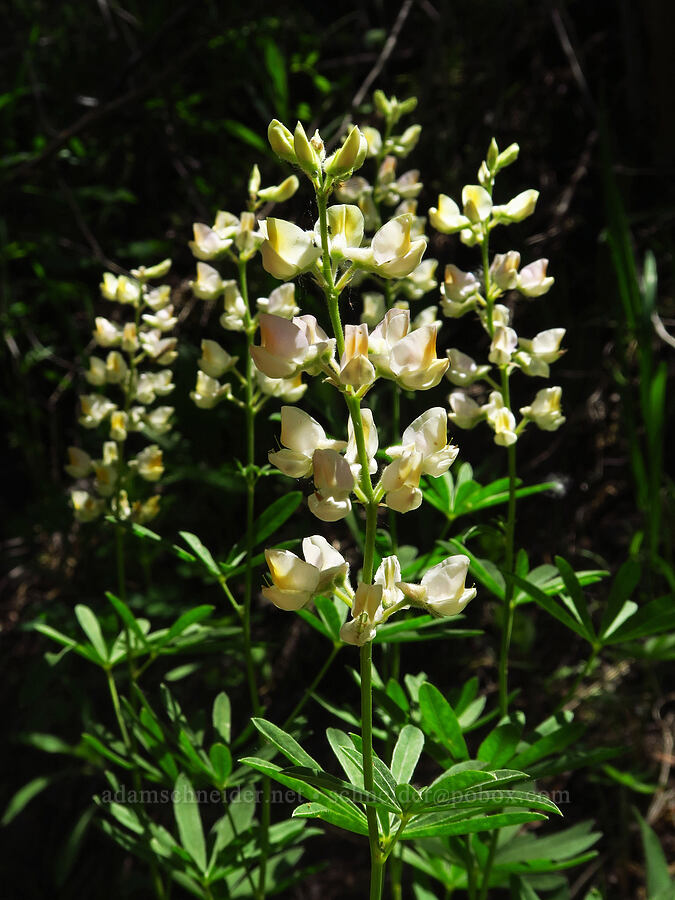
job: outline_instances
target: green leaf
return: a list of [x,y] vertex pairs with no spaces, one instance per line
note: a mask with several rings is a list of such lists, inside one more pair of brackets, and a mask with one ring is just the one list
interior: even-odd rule
[[483,586],[500,599],[504,599],[505,585],[504,577],[495,565],[489,560],[478,558],[461,542],[455,539],[451,539],[440,543],[455,553],[466,555],[470,561],[470,571]]
[[458,795],[473,787],[488,785],[495,782],[496,778],[493,773],[481,770],[466,769],[456,772],[445,772],[430,785],[422,790],[421,794],[424,804],[434,804],[447,799],[451,795]]
[[513,574],[513,582],[524,592],[529,596],[542,608],[576,634],[592,643],[593,639],[568,611],[564,608],[555,600],[550,597],[539,588],[528,581]]
[[176,780],[174,788],[174,813],[182,846],[190,855],[201,872],[205,874],[207,866],[205,839],[200,814],[199,807],[193,787],[187,776],[181,773]]
[[555,562],[560,572],[575,609],[581,622],[591,641],[595,638],[595,633],[585,597],[580,584],[574,571],[567,561],[559,556],[555,556]]
[[400,839],[405,840],[416,839],[424,837],[462,835],[492,830],[534,821],[545,821],[547,817],[541,813],[531,812],[500,813],[471,818],[462,815],[455,817],[449,817],[447,811],[429,813],[414,819],[406,826]]
[[451,706],[436,687],[426,681],[421,685],[419,693],[419,703],[422,716],[422,721],[433,734],[455,759],[468,759],[468,751],[456,716]]
[[142,647],[148,647],[148,641],[137,620],[130,609],[125,603],[110,592],[106,592],[106,597],[117,613],[123,623],[136,637]]
[[424,736],[421,730],[412,725],[406,725],[400,733],[392,754],[391,767],[391,772],[397,784],[408,784],[412,778],[424,745]]
[[262,542],[281,527],[290,517],[302,502],[303,494],[299,491],[292,491],[277,500],[269,506],[253,524],[253,547]]
[[213,705],[212,720],[214,728],[226,744],[229,744],[231,740],[231,706],[229,698],[225,692],[220,692],[216,698]]
[[290,777],[354,801],[373,806],[378,809],[384,809],[396,813],[401,813],[397,802],[392,802],[383,794],[378,794],[355,786],[348,782],[331,775],[319,769],[311,769],[301,766],[283,768],[282,773]]
[[639,823],[644,851],[646,868],[647,894],[648,898],[655,898],[662,892],[667,892],[663,895],[672,897],[675,893],[675,882],[671,881],[667,862],[662,847],[656,834],[643,818],[638,811],[634,810],[635,815]]
[[545,837],[539,837],[533,833],[521,834],[504,844],[498,847],[495,857],[495,866],[502,866],[522,862],[528,862],[542,859],[560,861],[570,858],[585,851],[600,839],[601,834],[592,832],[593,822],[587,821]]
[[634,560],[629,559],[621,566],[614,579],[608,596],[607,605],[603,614],[600,627],[600,635],[602,639],[617,628],[616,621],[626,602],[630,598],[638,584],[641,576],[641,565]]
[[340,640],[340,632],[343,622],[337,609],[332,599],[322,595],[314,597],[314,604],[322,620],[334,641]]
[[523,725],[516,720],[511,720],[497,725],[486,737],[480,745],[477,756],[479,760],[485,761],[494,766],[500,766],[505,764],[513,757],[522,732]]
[[255,728],[288,759],[298,767],[305,767],[309,770],[321,770],[321,766],[307,753],[293,737],[272,723],[262,718],[252,718],[251,721]]
[[9,824],[20,814],[30,801],[50,785],[55,779],[51,776],[38,776],[20,788],[11,798],[6,808],[0,821],[0,826],[5,826]]
[[81,604],[75,605],[75,614],[82,629],[103,662],[108,662],[108,649],[102,634],[98,619],[90,608]]
[[221,743],[217,742],[210,747],[209,753],[209,757],[219,785],[224,787],[232,770],[232,757],[228,747]]
[[586,729],[582,723],[566,723],[549,733],[541,737],[524,750],[518,753],[511,761],[512,766],[522,769],[526,769],[535,762],[551,754],[561,755],[565,748],[579,739]]
[[93,735],[84,732],[81,739],[99,754],[127,770],[133,769],[133,764],[129,761],[102,743],[102,741]]
[[607,643],[613,644],[654,635],[664,631],[671,631],[675,626],[675,604],[673,604],[672,596],[665,596],[651,601],[642,607],[622,625],[613,632]]
[[211,605],[201,605],[190,610],[182,614],[173,624],[169,629],[166,635],[162,638],[158,644],[159,647],[164,647],[194,624],[208,617],[213,611],[215,607]]
[[252,147],[257,151],[266,154],[270,151],[266,142],[255,132],[240,122],[230,119],[226,119],[222,121],[223,126],[228,133],[233,136]]
[[316,801],[299,805],[291,814],[296,818],[317,818],[342,829],[365,836],[369,835],[367,820],[363,814],[333,807],[328,807]]
[[495,791],[478,789],[470,791],[466,795],[449,796],[444,800],[439,800],[433,804],[433,809],[471,809],[482,810],[507,808],[524,807],[558,815],[563,815],[555,804],[543,795],[525,791]]
[[353,749],[354,745],[350,737],[340,729],[328,728],[326,734],[330,745],[334,753],[350,782],[358,787],[363,787],[363,772],[362,767],[355,763],[351,757],[343,753],[344,748]]
[[222,578],[222,572],[208,549],[197,536],[189,532],[181,531],[179,533],[181,537],[190,548],[209,573],[217,579]]

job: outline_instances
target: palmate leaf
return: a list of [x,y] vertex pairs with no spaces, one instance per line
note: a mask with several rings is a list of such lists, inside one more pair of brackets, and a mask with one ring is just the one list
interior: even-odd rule
[[368,836],[368,824],[365,815],[358,817],[354,814],[348,814],[342,809],[326,806],[319,802],[312,802],[299,805],[292,813],[293,817],[304,818],[317,818],[327,823],[357,834]]
[[321,770],[311,769],[299,766],[282,769],[283,774],[337,795],[365,805],[370,805],[378,809],[385,809],[391,812],[400,813],[401,809],[396,799],[391,800],[385,791],[380,788],[379,784],[375,784],[371,792],[357,787],[348,782],[331,775]]
[[456,714],[450,705],[437,688],[425,681],[419,689],[419,701],[423,729],[429,733],[456,759],[463,760],[468,759],[468,752]]
[[426,811],[431,812],[445,810],[469,810],[482,811],[499,809],[523,807],[551,814],[562,815],[557,805],[543,795],[532,792],[507,790],[501,791],[486,790],[482,787],[459,795],[446,794],[447,799],[440,799],[435,802],[426,804]]
[[407,825],[399,839],[404,840],[418,839],[424,837],[463,835],[502,828],[537,821],[545,821],[547,816],[538,812],[511,812],[491,814],[486,815],[480,812],[475,818],[461,814],[457,816],[449,816],[447,811],[426,814],[416,818]]

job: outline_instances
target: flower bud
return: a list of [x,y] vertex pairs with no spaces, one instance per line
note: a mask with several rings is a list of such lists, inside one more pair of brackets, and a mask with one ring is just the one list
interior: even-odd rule
[[282,159],[293,164],[297,162],[294,146],[294,139],[291,131],[277,119],[273,119],[268,126],[268,140],[273,151]]
[[482,408],[470,397],[465,393],[461,391],[456,391],[449,395],[448,399],[451,411],[448,415],[449,420],[453,422],[457,427],[468,430],[473,428],[483,419],[485,414]]
[[376,108],[381,115],[386,118],[391,114],[392,107],[390,102],[382,90],[376,90],[373,95],[373,100]]
[[311,178],[315,177],[319,172],[321,168],[321,162],[319,153],[312,143],[307,137],[304,128],[300,122],[298,122],[294,133],[293,144],[296,160],[301,169]]
[[111,351],[107,356],[105,365],[106,369],[106,379],[109,383],[118,384],[124,381],[128,372],[128,367],[121,353],[117,351]]
[[522,268],[518,276],[517,284],[517,288],[522,295],[533,298],[540,296],[548,292],[554,282],[554,278],[547,275],[548,259],[539,259]]
[[513,143],[498,155],[498,159],[497,157],[496,171],[499,171],[515,162],[519,154],[519,146],[517,143]]
[[357,646],[361,646],[374,639],[376,632],[376,624],[381,618],[381,611],[383,588],[381,584],[367,585],[359,582],[356,593],[352,610],[352,619],[343,625],[340,632],[340,637],[344,642]]
[[520,409],[521,415],[532,421],[541,429],[547,431],[556,431],[566,420],[561,411],[561,400],[562,390],[560,386],[549,387],[538,391],[531,406],[527,406]]
[[515,197],[503,206],[497,206],[493,207],[493,217],[498,222],[504,224],[520,222],[533,213],[539,196],[539,192],[535,190],[526,190]]
[[257,164],[254,164],[249,177],[248,186],[248,192],[251,197],[254,198],[258,195],[261,183],[261,175],[260,170]]
[[418,143],[421,132],[421,126],[417,124],[408,127],[400,136],[392,139],[392,145],[391,152],[397,156],[404,158],[412,152]]
[[516,287],[518,274],[518,267],[520,263],[520,254],[516,251],[509,251],[505,254],[497,254],[494,258],[489,270],[491,279],[502,292]]
[[[341,148],[334,153],[325,163],[324,170],[327,175],[338,178],[346,176],[356,168],[358,160],[362,163],[368,148],[367,140],[357,126],[353,126]],[[361,143],[365,141],[365,149]]]
[[495,138],[493,137],[490,143],[486,160],[489,171],[494,172],[497,165],[499,154],[498,146]]
[[117,410],[111,414],[110,423],[110,436],[112,441],[121,442],[125,441],[127,437],[128,421],[128,415],[125,411]]
[[375,370],[372,364],[368,359],[368,328],[366,324],[359,325],[346,325],[344,331],[344,340],[345,348],[340,361],[340,381],[357,389],[370,384],[375,380]]
[[278,202],[283,202],[291,198],[297,192],[299,185],[299,181],[296,175],[291,175],[278,185],[271,186],[257,191],[257,196],[265,201]]
[[132,269],[131,273],[133,277],[145,281],[164,277],[170,270],[172,262],[171,259],[165,259],[155,265],[150,267],[141,266],[136,269]]

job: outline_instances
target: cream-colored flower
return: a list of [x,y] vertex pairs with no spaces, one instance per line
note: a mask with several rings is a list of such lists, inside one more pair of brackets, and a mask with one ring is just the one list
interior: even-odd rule
[[516,349],[518,344],[518,336],[514,329],[498,325],[494,329],[488,360],[495,365],[507,365]]
[[108,416],[116,409],[116,404],[101,395],[93,394],[89,395],[80,395],[81,416],[78,422],[86,428],[95,428]]
[[135,398],[142,404],[147,405],[153,402],[156,396],[165,396],[172,392],[175,386],[172,382],[173,372],[167,368],[156,372],[143,372],[139,377],[136,387]]
[[438,320],[437,316],[438,308],[436,305],[431,305],[421,310],[411,322],[411,330],[416,330],[423,327],[434,325]]
[[284,202],[289,199],[295,194],[299,187],[299,181],[296,175],[291,175],[278,185],[273,185],[256,191],[258,197],[266,201],[275,203]]
[[[376,456],[379,444],[378,432],[373,419],[372,410],[362,406],[361,413],[366,450],[368,461],[368,470],[371,475],[377,471],[377,463]],[[361,468],[353,424],[351,416],[348,421],[348,439],[345,457],[351,468],[355,481],[360,478]]]
[[407,597],[436,617],[454,616],[459,614],[476,595],[476,588],[466,588],[465,583],[470,561],[465,555],[455,555],[448,558],[429,569],[422,578],[420,584],[399,583],[399,587]]
[[295,283],[284,283],[273,290],[270,294],[268,298],[257,298],[257,305],[258,309],[267,314],[279,316],[284,318],[291,319],[299,313],[300,309],[295,303]]
[[376,128],[369,126],[365,126],[361,128],[361,132],[366,139],[367,143],[367,156],[371,158],[377,156],[380,152],[382,148],[382,137],[380,133]]
[[221,385],[216,379],[211,377],[202,371],[198,371],[195,390],[190,393],[190,397],[198,408],[205,409],[211,409],[222,399],[228,399],[232,397],[232,393],[230,384]]
[[280,441],[283,449],[276,451],[269,451],[268,456],[269,461],[287,476],[295,478],[310,477],[313,471],[313,456],[317,449],[329,449],[333,451],[342,451],[347,446],[345,442],[329,439],[320,423],[304,411],[294,406],[282,406],[281,411],[281,428]]
[[467,185],[463,189],[462,194],[463,210],[464,214],[472,224],[484,223],[490,216],[492,209],[492,200],[486,189],[479,185]]
[[194,223],[193,228],[194,240],[187,243],[196,258],[203,261],[213,260],[223,256],[232,245],[233,241],[231,237],[225,237],[216,230],[202,223]]
[[477,404],[475,400],[462,391],[456,391],[449,395],[448,399],[451,410],[448,414],[448,417],[457,427],[468,430],[474,428],[485,416],[484,410]]
[[314,236],[312,232],[306,232],[294,224],[281,219],[268,218],[265,225],[267,236],[261,246],[261,251],[263,266],[267,272],[282,281],[287,281],[312,268],[321,255],[321,250],[315,247],[313,241]]
[[245,331],[248,312],[247,307],[242,298],[237,283],[233,280],[228,280],[223,282],[224,302],[224,311],[220,318],[220,323],[224,329],[232,331]]
[[348,248],[344,255],[355,263],[385,278],[402,278],[411,274],[420,264],[427,245],[425,239],[411,240],[412,215],[406,214],[392,219],[380,228],[373,237],[370,248]]
[[198,361],[199,368],[206,374],[213,378],[218,378],[234,367],[239,357],[233,357],[219,344],[215,341],[211,340],[202,340],[201,347],[202,354]]
[[143,321],[152,328],[158,330],[163,333],[174,328],[178,320],[174,313],[174,309],[173,305],[169,305],[153,313],[149,314],[147,313],[142,315]]
[[105,362],[99,358],[93,356],[89,358],[89,368],[85,373],[85,377],[88,383],[94,386],[103,386],[107,381],[107,372]]
[[521,415],[535,423],[541,429],[547,431],[556,431],[566,420],[561,411],[561,400],[562,390],[560,386],[554,386],[549,388],[545,388],[538,391],[532,404],[520,409]]
[[169,285],[159,285],[146,293],[144,297],[144,303],[150,308],[155,311],[162,309],[169,304],[171,296],[171,289]]
[[323,521],[332,522],[343,518],[351,511],[351,501],[349,496],[354,486],[354,479],[348,462],[333,449],[316,449],[313,455],[313,471],[315,491],[309,498],[308,503],[311,512]]
[[548,259],[539,259],[522,268],[519,273],[517,283],[517,288],[519,292],[525,296],[532,298],[540,296],[548,292],[554,283],[554,278],[547,275]]
[[380,323],[369,336],[369,352],[371,360],[376,367],[378,372],[388,378],[394,377],[391,367],[391,354],[393,349],[408,333],[410,329],[410,315],[408,309],[394,308],[386,312]]
[[113,441],[121,442],[126,440],[128,431],[128,415],[125,411],[117,410],[111,414],[110,421],[110,436]]
[[196,297],[209,301],[217,298],[223,292],[223,282],[219,273],[215,268],[203,262],[197,262],[197,276],[195,280],[189,282],[190,287]]
[[434,259],[426,259],[406,278],[401,281],[400,286],[400,294],[409,300],[418,300],[437,287],[438,283],[435,278],[435,273],[438,265],[438,261]]
[[381,616],[381,612],[383,588],[381,584],[367,585],[359,582],[356,593],[352,610],[352,619],[343,625],[340,632],[340,637],[344,642],[357,646],[362,646],[375,638],[377,621]]
[[429,209],[429,220],[433,228],[442,233],[447,234],[455,233],[466,227],[470,224],[469,220],[466,216],[461,214],[458,206],[450,197],[444,194],[440,194],[438,198],[438,205]]
[[494,206],[492,212],[494,219],[500,223],[512,223],[519,222],[523,220],[534,212],[539,195],[538,191],[531,189],[519,194],[510,200],[506,205]]
[[319,368],[321,360],[332,357],[336,340],[330,339],[318,325],[314,317],[307,315],[294,318],[290,321],[282,317],[261,313],[259,317],[260,323],[261,345],[251,347],[251,354],[258,369],[271,378],[286,378],[291,377],[304,369],[311,372]]
[[122,382],[126,379],[128,372],[128,367],[121,353],[117,351],[111,351],[107,356],[105,364],[106,372],[106,380],[110,383],[118,384]]
[[[383,611],[385,611],[399,605],[404,598],[403,593],[397,585],[401,580],[401,572],[400,563],[396,555],[383,558],[374,576],[374,583],[382,585],[382,595],[381,606]],[[401,606],[400,609],[405,609],[409,606]]]
[[130,462],[130,465],[137,469],[139,475],[145,480],[152,482],[158,481],[161,477],[164,471],[163,458],[162,450],[158,446],[153,444],[148,446],[136,455],[135,459]]
[[270,378],[256,368],[255,372],[256,382],[258,387],[263,394],[279,398],[289,403],[295,403],[303,396],[307,389],[308,385],[302,382],[302,377],[301,373],[289,378],[274,379]]
[[368,358],[368,327],[365,323],[358,325],[346,325],[344,331],[344,344],[345,348],[340,361],[340,381],[357,389],[371,384],[376,379],[375,368]]
[[492,391],[489,397],[489,402],[483,408],[488,425],[495,431],[494,442],[501,446],[511,446],[517,439],[515,418],[509,408],[505,406],[502,394],[497,391]]
[[302,548],[305,560],[319,570],[320,574],[317,591],[326,591],[336,584],[344,583],[348,575],[349,565],[341,554],[321,535],[314,535],[303,539]]
[[157,435],[161,435],[167,433],[171,430],[171,424],[170,419],[174,412],[174,407],[166,406],[159,406],[146,413],[143,418],[144,425]]
[[516,287],[518,275],[518,267],[520,263],[520,254],[516,251],[508,251],[507,253],[495,255],[489,270],[490,277],[494,284],[502,291],[510,290]]
[[107,465],[100,461],[93,461],[93,468],[95,479],[94,486],[98,494],[103,497],[110,497],[115,491],[117,482],[118,470],[117,465]]
[[[367,292],[362,294],[363,310],[361,316],[361,322],[367,324],[369,329],[375,328],[385,315],[386,309],[384,295],[378,292]],[[369,348],[370,346],[370,337],[369,339]]]
[[306,606],[318,590],[320,571],[315,565],[302,560],[289,550],[281,550],[267,549],[265,555],[272,581],[272,586],[262,588],[262,594],[276,606],[286,611],[296,611]]
[[70,495],[75,517],[79,522],[89,522],[94,520],[102,514],[105,508],[105,502],[101,499],[94,497],[86,491],[82,490],[73,490]]
[[72,477],[77,479],[86,477],[90,472],[92,468],[92,460],[89,454],[77,447],[72,446],[67,448],[69,463],[64,468],[67,473]]
[[139,338],[141,346],[148,356],[162,365],[168,365],[176,359],[177,355],[175,349],[177,342],[176,337],[167,337],[163,336],[162,332],[153,330],[148,332],[144,330],[140,333]]
[[141,295],[141,286],[138,282],[123,275],[116,277],[110,273],[104,273],[103,277],[103,281],[100,286],[102,296],[110,300],[116,301],[123,304],[137,304]]
[[462,387],[468,386],[480,379],[489,372],[491,366],[485,365],[478,365],[473,358],[455,348],[450,348],[446,353],[450,361],[450,365],[446,375],[450,382],[455,385]]
[[436,336],[441,323],[436,321],[433,325],[425,325],[407,335],[395,344],[390,353],[390,368],[396,382],[406,390],[427,390],[437,385],[449,367],[449,359],[440,360],[436,356]]
[[[354,248],[360,248],[364,235],[364,218],[359,206],[344,204],[330,206],[327,211],[328,241],[329,255],[336,260],[342,260]],[[314,232],[317,245],[321,243],[320,221],[316,222]]]
[[565,351],[560,350],[560,344],[565,334],[565,329],[555,328],[538,333],[532,340],[520,339],[519,342],[521,349],[516,356],[517,361],[525,373],[532,376],[549,377],[549,365],[561,357]]
[[135,353],[139,346],[139,342],[138,333],[135,322],[127,322],[122,329],[122,336],[121,345],[123,350],[128,353]]
[[435,407],[427,410],[414,420],[403,432],[401,444],[387,448],[386,453],[391,458],[400,457],[408,448],[413,448],[422,455],[421,472],[436,478],[447,471],[456,458],[459,448],[447,442],[447,415],[443,407]]
[[122,328],[104,317],[95,317],[95,326],[94,337],[98,346],[106,348],[118,346],[121,342],[122,338]]
[[326,174],[335,178],[341,178],[348,177],[356,169],[360,168],[368,153],[369,146],[367,138],[357,127],[353,125],[342,147],[324,161],[323,168]]

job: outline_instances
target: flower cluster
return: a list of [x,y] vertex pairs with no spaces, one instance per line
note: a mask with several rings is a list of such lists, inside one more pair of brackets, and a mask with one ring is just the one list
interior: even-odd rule
[[[539,195],[535,190],[525,190],[503,205],[493,204],[493,191],[496,175],[518,157],[518,146],[514,143],[501,153],[494,139],[478,173],[478,184],[466,185],[462,192],[462,208],[447,195],[441,194],[436,207],[429,209],[429,219],[435,229],[445,234],[459,233],[460,240],[468,246],[479,246],[482,253],[483,270],[480,278],[453,265],[447,265],[441,291],[441,309],[447,317],[458,318],[474,310],[490,340],[487,364],[480,364],[457,348],[447,350],[449,365],[446,375],[450,382],[460,389],[449,395],[449,419],[460,428],[471,428],[484,420],[493,431],[495,443],[502,446],[512,446],[529,422],[546,431],[555,431],[565,420],[561,410],[561,387],[540,388],[530,405],[520,407],[521,420],[517,423],[511,406],[509,378],[517,368],[530,377],[549,377],[551,364],[562,356],[561,343],[566,330],[556,327],[539,333],[531,339],[520,338],[512,325],[510,308],[499,301],[506,292],[512,297],[536,298],[548,292],[555,280],[547,274],[548,259],[538,259],[522,267],[520,253],[514,250],[489,258],[489,236],[494,228],[523,220],[533,213]],[[476,401],[476,386],[482,382],[491,389],[484,403]],[[493,366],[498,373],[493,377]]]
[[[65,471],[78,481],[93,476],[93,486],[78,488],[70,493],[76,518],[81,521],[92,521],[108,510],[119,520],[130,519],[141,523],[151,520],[159,510],[159,495],[155,493],[148,498],[131,500],[133,476],[137,475],[145,482],[156,483],[164,472],[163,454],[158,442],[171,430],[174,408],[163,404],[163,399],[174,390],[170,366],[176,358],[176,338],[170,334],[177,322],[169,285],[150,286],[149,282],[167,275],[171,262],[166,260],[156,266],[132,270],[130,277],[105,272],[100,288],[104,299],[129,308],[132,315],[125,320],[97,317],[95,321],[94,340],[103,353],[90,357],[85,377],[91,387],[98,390],[80,396],[80,424],[90,430],[105,424],[109,438],[103,442],[100,458],[94,458],[78,447],[68,447],[69,461]],[[152,442],[131,455],[128,448],[131,433],[138,433]],[[106,395],[109,388],[113,398]]]

